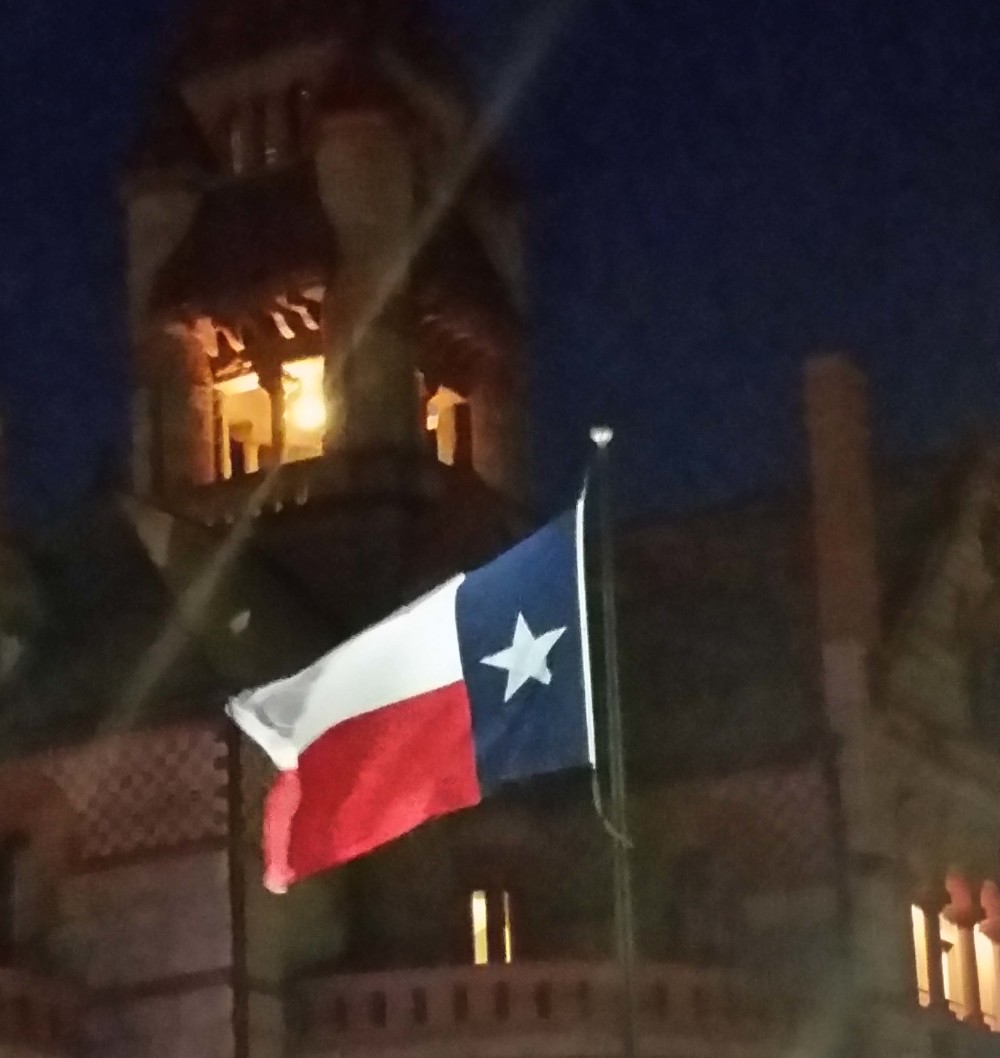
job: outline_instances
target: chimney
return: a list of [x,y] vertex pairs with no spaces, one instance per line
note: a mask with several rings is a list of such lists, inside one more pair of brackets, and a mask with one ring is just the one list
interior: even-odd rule
[[836,762],[843,847],[843,891],[847,944],[843,973],[855,998],[857,1042],[851,1053],[879,1055],[911,1049],[903,1041],[919,1032],[901,1014],[916,992],[908,893],[892,855],[895,836],[893,780],[873,724],[870,663],[881,632],[873,486],[870,463],[867,388],[864,375],[843,355],[830,354],[808,360],[805,371],[805,410],[810,449],[822,688],[827,716],[841,743]]
[[867,386],[865,376],[842,354],[825,354],[808,360],[805,371],[805,410],[810,449],[815,551],[820,639],[821,644],[850,643],[867,653],[877,644],[880,631],[880,607],[872,475],[870,463]]

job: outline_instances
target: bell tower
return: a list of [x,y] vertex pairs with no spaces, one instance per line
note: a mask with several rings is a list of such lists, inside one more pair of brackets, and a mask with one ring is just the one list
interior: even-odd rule
[[[211,525],[255,519],[253,533],[318,597],[343,594],[345,570],[363,555],[368,577],[418,581],[446,558],[412,561],[414,541],[426,541],[434,526],[466,527],[490,509],[501,522],[526,499],[526,405],[520,343],[519,206],[493,160],[475,155],[474,116],[406,0],[353,4],[314,0],[198,0],[175,49],[127,183],[130,322],[137,367],[133,422],[133,489],[173,513]],[[317,536],[336,571],[307,568],[294,555],[316,551]]]

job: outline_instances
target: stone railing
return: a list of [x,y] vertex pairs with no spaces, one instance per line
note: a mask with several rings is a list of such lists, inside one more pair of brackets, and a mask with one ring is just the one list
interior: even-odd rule
[[332,455],[285,464],[279,467],[204,486],[193,486],[165,497],[167,505],[195,521],[210,525],[235,522],[248,514],[252,517],[289,507],[301,506],[318,497],[345,495],[434,495],[442,490],[442,465],[418,452],[410,456],[392,451],[374,451],[348,455]]
[[[423,1042],[438,1054],[442,1040],[463,1040],[463,1055],[477,1052],[475,1041],[490,1041],[483,1051],[495,1056],[527,1046],[540,1055],[601,1055],[617,1053],[619,1028],[618,979],[614,965],[599,963],[520,963],[508,966],[456,967],[316,978],[301,983],[297,993],[299,1028],[303,1035],[303,1053],[345,1055],[381,1049],[420,1050]],[[730,970],[685,964],[644,965],[636,981],[637,1026],[645,1055],[771,1055],[775,1041],[790,1029],[791,1013],[775,1000],[763,997],[746,976]]]
[[986,1027],[977,1027],[968,1025],[956,1020],[952,1022],[928,1014],[923,1020],[923,1027],[931,1037],[933,1053],[940,1058],[1000,1058],[1000,1036]]
[[79,992],[70,986],[47,977],[17,969],[0,966],[0,1055],[32,1056],[37,1055],[69,1056],[77,1053],[81,1030],[81,1004]]

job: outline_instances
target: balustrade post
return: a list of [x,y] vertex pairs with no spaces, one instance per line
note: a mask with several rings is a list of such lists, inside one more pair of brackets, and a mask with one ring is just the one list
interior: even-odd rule
[[994,1020],[993,1031],[1000,1031],[1000,920],[985,920],[980,925],[980,931],[989,939],[991,948],[990,957],[992,961],[992,994],[989,998]]
[[958,941],[957,946],[960,971],[965,1022],[979,1027],[985,1024],[982,1011],[974,933],[975,927],[985,916],[967,879],[957,872],[948,876],[946,884],[953,901],[946,911],[946,917],[957,927]]
[[933,1011],[950,1016],[950,1012],[945,994],[942,960],[943,952],[940,929],[940,914],[949,902],[949,894],[943,890],[927,890],[916,903],[922,914],[928,988],[928,1008]]
[[270,466],[280,466],[285,460],[285,395],[280,369],[276,380],[271,380],[267,389],[270,400],[271,416],[271,446],[269,462]]
[[980,901],[986,917],[980,924],[980,931],[991,942],[992,976],[992,993],[989,997],[990,1007],[994,1021],[993,1027],[994,1031],[1000,1031],[1000,889],[994,881],[988,879],[982,886]]
[[266,392],[269,399],[271,443],[266,452],[266,458],[262,461],[268,469],[283,464],[285,453],[285,415],[286,405],[281,362],[254,363],[257,372],[260,386]]
[[982,909],[975,904],[952,912],[950,916],[958,930],[958,947],[962,981],[963,1002],[965,1009],[964,1021],[972,1025],[981,1026],[985,1024],[982,1011],[978,969],[975,946],[974,928],[983,917]]

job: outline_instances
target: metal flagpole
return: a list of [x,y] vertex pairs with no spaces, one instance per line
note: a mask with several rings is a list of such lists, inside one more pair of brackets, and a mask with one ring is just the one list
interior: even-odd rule
[[609,449],[614,431],[608,426],[594,426],[589,433],[597,450],[596,467],[599,514],[604,659],[610,781],[616,947],[621,979],[621,1007],[623,1058],[637,1058],[635,983],[635,941],[626,799],[626,773],[619,683],[612,510]]

